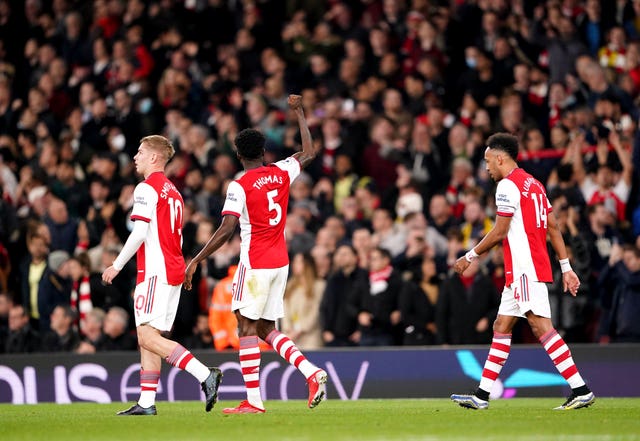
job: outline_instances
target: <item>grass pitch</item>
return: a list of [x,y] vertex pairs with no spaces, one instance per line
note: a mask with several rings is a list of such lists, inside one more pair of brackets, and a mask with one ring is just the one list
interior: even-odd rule
[[99,440],[133,441],[188,440],[302,441],[319,440],[328,441],[351,440],[381,441],[396,440],[410,441],[425,440],[529,440],[533,441],[640,440],[640,398],[598,398],[592,407],[575,411],[553,411],[552,408],[562,403],[564,399],[560,397],[553,399],[545,398],[493,400],[488,411],[476,411],[460,408],[447,399],[327,401],[314,410],[308,410],[304,401],[266,401],[267,413],[259,415],[222,415],[222,407],[236,406],[237,402],[219,402],[210,413],[204,413],[204,402],[159,402],[157,417],[117,417],[114,412],[127,408],[129,404],[118,403],[108,404],[81,403],[66,405],[47,404],[31,405],[0,405],[0,441],[48,441]]

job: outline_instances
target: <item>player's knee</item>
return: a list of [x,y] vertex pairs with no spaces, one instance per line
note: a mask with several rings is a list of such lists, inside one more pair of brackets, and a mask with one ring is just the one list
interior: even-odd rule
[[153,337],[152,333],[153,331],[148,325],[142,325],[137,328],[137,332],[138,342],[139,346],[145,349],[149,349],[150,343]]
[[267,321],[262,319],[258,321],[257,326],[257,334],[261,339],[265,340],[268,335],[274,330],[275,330],[275,322],[271,321]]
[[493,322],[493,329],[494,333],[504,334],[508,334],[512,330],[510,330],[508,325],[498,318]]

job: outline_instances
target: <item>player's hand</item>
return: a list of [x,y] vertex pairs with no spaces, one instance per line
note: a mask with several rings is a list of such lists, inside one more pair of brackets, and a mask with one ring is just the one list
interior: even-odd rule
[[102,279],[104,283],[108,285],[112,283],[113,279],[118,275],[120,271],[115,269],[113,266],[108,266],[110,267],[106,268],[102,275]]
[[185,279],[183,283],[184,288],[187,290],[191,290],[192,288],[192,278],[194,273],[197,266],[198,265],[192,265],[191,261],[187,266],[185,272]]
[[288,98],[288,103],[289,107],[293,110],[297,110],[302,108],[302,98],[300,95],[291,94]]
[[461,256],[461,257],[457,259],[453,267],[454,270],[459,274],[463,274],[465,270],[469,267],[470,263],[470,262],[466,260],[465,256]]
[[573,270],[563,273],[563,287],[565,292],[569,291],[574,298],[577,294],[580,285],[580,281],[578,277],[575,272]]

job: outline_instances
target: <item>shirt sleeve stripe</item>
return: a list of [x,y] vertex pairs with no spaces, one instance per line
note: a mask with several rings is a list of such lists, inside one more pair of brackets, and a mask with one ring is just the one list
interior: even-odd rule
[[151,219],[138,215],[132,215],[130,218],[132,221],[139,220],[149,223],[151,220]]
[[230,211],[223,211],[221,214],[222,216],[227,215],[231,215],[240,218],[241,216],[241,214],[236,212]]
[[498,210],[497,215],[505,217],[513,217],[513,213],[499,211]]

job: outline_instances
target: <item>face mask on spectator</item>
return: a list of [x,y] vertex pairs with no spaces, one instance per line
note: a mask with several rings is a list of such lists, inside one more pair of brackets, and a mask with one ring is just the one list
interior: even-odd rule
[[152,105],[152,100],[148,98],[143,98],[139,103],[139,111],[144,114],[146,114],[150,112]]
[[122,151],[124,148],[126,144],[126,139],[124,135],[122,134],[116,134],[112,139],[112,146],[118,151]]
[[465,61],[467,66],[472,69],[475,69],[477,65],[477,61],[476,58],[468,57],[464,59],[466,60]]

